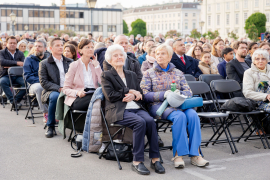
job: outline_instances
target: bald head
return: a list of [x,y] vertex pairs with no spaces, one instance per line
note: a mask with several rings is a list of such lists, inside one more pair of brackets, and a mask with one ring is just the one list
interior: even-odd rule
[[128,50],[128,39],[125,35],[121,34],[123,35],[119,35],[115,38],[114,43],[114,44],[118,44],[122,46],[124,49],[126,53]]

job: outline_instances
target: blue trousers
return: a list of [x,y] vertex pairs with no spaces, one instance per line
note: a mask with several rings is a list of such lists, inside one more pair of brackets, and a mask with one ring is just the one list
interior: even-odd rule
[[158,135],[156,129],[156,125],[153,118],[145,111],[141,109],[126,109],[124,112],[123,119],[116,122],[114,123],[119,124],[128,127],[133,130],[133,161],[138,161],[143,162],[144,160],[144,154],[145,136],[146,134],[149,144],[150,148],[149,149],[149,157],[152,158],[159,158],[159,154]]
[[55,91],[53,93],[52,91],[49,97],[48,115],[47,127],[48,126],[55,126],[56,121],[55,120],[56,102],[57,104],[58,97],[60,93]]
[[[11,104],[13,102],[13,98],[12,93],[10,89],[10,83],[8,75],[1,77],[0,80],[0,84],[7,97]],[[20,87],[25,87],[25,86],[24,82],[23,77],[11,77],[12,83],[14,84],[18,84],[22,86]],[[16,96],[16,98],[15,96],[17,102],[20,102],[25,94],[27,92],[24,90],[20,90],[20,91]]]
[[[169,120],[173,122],[172,129],[172,134],[173,140],[172,144],[173,148],[173,154],[174,156],[177,151],[178,156],[180,156],[189,155],[190,157],[199,155],[199,147],[201,143],[201,137],[200,120],[195,110],[193,109],[188,109],[182,112],[181,110],[174,111],[166,118]],[[189,141],[187,135],[187,131],[188,129],[189,137]]]

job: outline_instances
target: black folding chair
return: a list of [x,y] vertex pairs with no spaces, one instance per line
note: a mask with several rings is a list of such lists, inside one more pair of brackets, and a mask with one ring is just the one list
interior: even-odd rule
[[[22,77],[23,75],[23,67],[10,67],[8,70],[8,74],[10,82],[10,86],[12,89],[13,103],[11,107],[11,111],[12,111],[14,107],[18,116],[18,110],[17,103],[15,98],[18,93],[18,92],[23,91],[25,90],[25,87],[21,87],[21,86],[17,84],[13,84],[12,81],[11,77]],[[15,92],[16,90],[17,92]]]
[[[7,104],[7,99],[6,97],[4,101],[4,99],[3,95],[2,95],[4,91],[3,90],[0,86],[0,93],[1,103],[4,109],[5,107],[6,102]],[[5,100],[6,100],[6,101],[5,102]]]
[[193,76],[189,74],[184,74],[184,75],[186,79],[186,81],[196,81],[196,78]]
[[[247,131],[248,128],[249,130],[252,124],[258,131],[262,131],[263,135],[259,134],[262,143],[264,147],[265,148],[266,148],[265,144],[263,140],[263,138],[266,142],[269,149],[270,147],[270,146],[266,136],[260,123],[260,121],[257,117],[257,115],[261,114],[265,114],[265,112],[264,111],[256,110],[257,111],[245,112],[235,112],[229,111],[226,113],[234,115],[232,119],[227,118],[224,122],[225,125],[232,142],[235,148],[235,151],[238,152],[234,142],[235,140],[233,139],[239,139],[237,138],[233,138],[230,132],[230,125],[234,122],[236,118],[240,118],[240,116],[244,116],[245,119],[247,115],[248,116],[251,116],[253,120],[252,122],[240,137],[242,137]],[[241,91],[241,87],[237,81],[233,80],[213,80],[210,84],[214,97],[217,102],[219,101],[216,95],[217,92],[222,93],[228,94],[232,99],[233,97],[233,93],[237,91]],[[217,137],[215,141],[212,143],[214,144],[216,143],[223,132],[223,130]],[[218,106],[220,106],[218,102]],[[240,122],[241,124],[241,119]]]
[[[87,111],[73,110],[70,109],[69,112],[70,110],[70,114],[72,123],[72,127],[73,129],[71,131],[70,135],[68,139],[68,141],[71,141],[72,144],[72,141],[71,140],[75,138],[77,136],[75,126],[76,128],[76,123],[80,118],[81,116],[87,114]],[[79,115],[75,120],[74,122],[73,115],[74,114],[79,114]],[[74,133],[74,134],[73,138],[71,138],[73,131]]]

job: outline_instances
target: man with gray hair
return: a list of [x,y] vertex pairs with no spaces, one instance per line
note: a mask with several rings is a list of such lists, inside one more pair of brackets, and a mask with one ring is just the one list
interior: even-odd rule
[[24,76],[28,84],[29,83],[30,84],[29,93],[34,94],[36,94],[36,96],[39,106],[40,109],[43,113],[44,118],[44,122],[46,122],[48,118],[48,109],[47,105],[42,104],[41,100],[41,96],[43,89],[39,81],[38,71],[39,69],[39,63],[43,60],[47,58],[47,57],[45,54],[46,49],[46,45],[47,45],[45,41],[41,39],[38,39],[35,43],[33,49],[34,47],[34,54],[33,54],[29,56],[25,59],[23,67],[24,71]]
[[[122,46],[127,54],[127,56],[124,67],[125,70],[129,70],[135,72],[137,76],[139,82],[140,82],[143,76],[142,72],[141,71],[140,65],[138,61],[135,57],[133,53],[127,52],[128,50],[128,39],[126,35],[122,34],[120,35],[118,35],[115,39],[114,44],[118,44]],[[103,67],[104,71],[110,70],[112,67],[107,61],[103,61]]]

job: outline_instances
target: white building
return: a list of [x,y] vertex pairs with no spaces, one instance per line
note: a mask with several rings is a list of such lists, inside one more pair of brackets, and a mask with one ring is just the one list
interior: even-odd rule
[[200,17],[200,9],[201,7],[199,3],[187,3],[171,3],[159,5],[140,7],[129,9],[123,11],[123,18],[126,22],[128,26],[130,31],[132,30],[131,25],[132,22],[139,18],[146,22],[147,33],[152,33],[153,35],[157,35],[161,32],[164,36],[169,30],[176,30],[183,35],[189,35],[192,30],[196,28],[199,32],[201,28],[199,27]]
[[270,0],[203,0],[201,10],[201,18],[205,23],[203,29],[203,33],[209,30],[213,31],[218,30],[222,38],[228,37],[229,32],[233,31],[240,37],[247,36],[244,28],[246,19],[253,13],[258,12],[265,13],[267,18],[266,28],[268,32],[270,29],[269,14],[270,16]]

